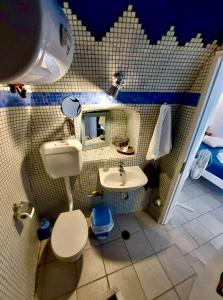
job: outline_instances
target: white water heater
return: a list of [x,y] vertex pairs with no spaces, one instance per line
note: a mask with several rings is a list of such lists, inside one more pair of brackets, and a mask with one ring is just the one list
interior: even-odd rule
[[0,5],[0,35],[1,39],[0,46],[0,83],[13,84],[13,83],[36,84],[49,84],[59,79],[65,75],[71,65],[73,57],[73,39],[68,20],[63,11],[58,0],[18,0],[16,1],[2,1]]

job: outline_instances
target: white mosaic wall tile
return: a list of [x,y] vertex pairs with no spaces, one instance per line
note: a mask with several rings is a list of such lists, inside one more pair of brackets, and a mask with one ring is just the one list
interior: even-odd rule
[[201,92],[203,87],[204,87],[205,81],[207,77],[208,73],[214,58],[216,52],[218,51],[222,51],[223,49],[223,45],[221,45],[216,48],[216,49],[213,47],[209,57],[207,57],[207,59],[203,66],[200,70],[197,77],[194,82],[190,90],[190,92],[194,92],[199,91]]
[[167,155],[160,159],[160,167],[161,171],[160,178],[160,197],[163,203],[165,203],[166,199],[172,183],[175,184],[172,181],[180,162],[182,164],[183,158],[184,160],[183,154],[185,149],[188,145],[189,139],[188,141],[189,135],[190,127],[194,118],[196,109],[195,107],[187,106],[179,106],[178,110],[177,110],[173,121],[174,125],[173,130],[173,148],[170,154]]
[[[39,153],[39,148],[42,143],[46,141],[62,139],[66,137],[63,127],[64,117],[61,112],[59,106],[32,107],[30,127],[30,141],[28,155],[28,172],[34,197],[35,204],[41,216],[49,216],[53,217],[61,211],[67,210],[65,186],[62,179],[56,180],[50,179],[46,173]],[[124,107],[140,112],[140,131],[138,143],[138,151],[136,155],[130,157],[121,155],[114,149],[107,147],[93,150],[83,151],[83,168],[80,176],[73,180],[75,200],[75,207],[88,210],[97,199],[93,199],[87,196],[95,189],[101,189],[98,178],[98,171],[99,167],[103,167],[104,160],[109,158],[110,167],[117,166],[120,159],[124,160],[125,165],[138,165],[143,166],[145,162],[145,156],[157,117],[158,117],[159,105],[128,105]],[[143,199],[143,190],[134,193],[130,193],[130,199],[122,203],[119,194],[108,193],[104,195],[104,200],[100,199],[110,205],[113,212],[122,212],[122,213],[144,208],[149,199]],[[126,117],[121,110],[113,110],[112,114],[111,137],[116,134],[124,133],[126,124]],[[75,120],[76,138],[80,139],[80,131],[81,121],[79,117]],[[89,110],[90,108],[101,109],[111,108],[111,106],[93,105],[95,106],[83,105],[83,110]],[[117,109],[118,105],[113,107]],[[132,125],[138,125],[133,123]]]
[[[0,82],[0,91],[9,91],[9,88],[7,84],[1,84]],[[26,91],[30,93],[32,90],[31,91],[31,86],[29,85],[25,85],[25,87]]]
[[[97,197],[93,198],[88,196],[93,190],[97,189],[101,190],[98,175],[98,169],[103,166],[104,160],[109,158],[109,167],[117,166],[119,160],[124,159],[126,165],[139,165],[143,167],[145,163],[145,158],[148,147],[159,112],[159,105],[129,105],[125,107],[140,111],[140,129],[138,151],[136,155],[132,157],[124,157],[108,147],[87,151],[83,151],[83,155],[84,165],[80,176],[73,180],[73,187],[75,198],[75,208],[80,208],[84,210],[88,210],[96,203],[105,203],[111,207],[113,213],[123,213],[146,208],[150,199],[145,199],[144,189],[130,194],[129,200],[123,202],[120,198],[120,194],[110,193],[104,193],[104,198]],[[28,172],[34,196],[35,204],[41,216],[55,217],[58,213],[67,209],[65,186],[62,179],[54,180],[49,178],[44,169],[39,153],[39,147],[43,142],[51,140],[63,139],[66,135],[63,130],[63,125],[64,118],[58,106],[49,106],[47,107],[33,107],[31,117],[30,129],[31,127],[30,138],[31,144],[30,144],[28,164]],[[195,109],[191,107],[187,106],[172,105],[174,138],[173,143],[173,150],[170,155],[165,156],[161,161],[160,190],[161,199],[165,201],[175,171],[178,164],[181,159],[181,155],[183,150]],[[80,132],[80,119],[75,121],[76,132]],[[106,108],[101,105],[95,105],[95,110]],[[83,106],[83,110],[89,110],[89,106]],[[81,137],[77,135],[78,140]]]
[[36,235],[37,223],[37,219],[28,220],[21,233],[17,231],[14,223],[12,210],[13,204],[22,201],[30,201],[31,195],[29,184],[26,172],[25,163],[27,144],[27,125],[29,118],[30,108],[2,108],[0,111],[0,163],[1,167],[0,178],[0,226],[1,230],[0,241],[0,299],[5,300],[11,299],[26,300],[33,299],[35,284],[35,276],[37,261],[37,257],[38,243]]
[[127,124],[127,116],[125,112],[121,110],[117,110],[115,111],[111,111],[110,114],[110,128],[108,129],[111,134],[110,136],[111,142],[113,142],[115,137],[120,136],[126,136]]
[[197,92],[197,91],[201,92],[203,88],[209,71],[211,64],[212,64],[215,53],[215,51],[213,50],[200,70],[197,77],[196,78],[192,85],[190,89],[190,92]]
[[[100,41],[96,41],[94,38],[73,12],[67,6],[66,2],[64,10],[69,19],[74,38],[74,59],[71,67],[67,74],[59,81],[49,85],[32,86],[32,91],[94,91],[105,90],[110,87],[113,73],[121,70],[125,76],[125,85],[122,91],[186,91],[190,89],[200,70],[207,60],[217,48],[216,41],[206,46],[203,45],[201,34],[198,34],[183,46],[178,45],[173,26],[167,32],[156,44],[150,44],[149,38],[145,33],[139,20],[130,4],[128,8],[113,26]],[[196,91],[200,91],[202,82],[196,84]]]

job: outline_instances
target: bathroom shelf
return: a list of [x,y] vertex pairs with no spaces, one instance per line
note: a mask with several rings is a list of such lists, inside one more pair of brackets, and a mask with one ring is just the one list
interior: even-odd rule
[[115,147],[111,145],[109,146],[108,146],[100,148],[87,150],[83,150],[82,154],[83,162],[94,161],[99,161],[105,159],[126,159],[131,158],[135,156],[135,154],[130,156],[118,153]]

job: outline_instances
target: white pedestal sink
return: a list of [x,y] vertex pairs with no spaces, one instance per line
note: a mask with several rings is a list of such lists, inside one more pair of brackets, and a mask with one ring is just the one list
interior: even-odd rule
[[140,188],[144,186],[148,181],[147,177],[145,175],[139,166],[133,166],[129,167],[124,167],[124,168],[126,175],[126,180],[125,184],[123,184],[121,178],[118,167],[108,169],[107,171],[104,171],[103,168],[100,168],[99,171],[100,182],[103,188],[109,191],[116,192],[129,192]]

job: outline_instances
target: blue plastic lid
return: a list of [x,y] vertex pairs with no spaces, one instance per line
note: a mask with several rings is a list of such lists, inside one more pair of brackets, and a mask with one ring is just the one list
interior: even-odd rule
[[105,226],[110,224],[112,220],[110,209],[107,207],[102,206],[98,206],[98,207],[93,208],[92,215],[92,224],[95,226]]
[[51,225],[49,220],[44,218],[44,220],[43,218],[40,225],[40,229],[43,229],[41,230],[49,228]]

